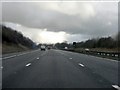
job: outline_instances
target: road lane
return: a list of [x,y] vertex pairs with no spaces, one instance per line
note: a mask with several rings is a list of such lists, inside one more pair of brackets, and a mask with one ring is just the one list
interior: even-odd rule
[[30,62],[34,62],[36,58],[36,57],[41,56],[45,53],[47,52],[41,52],[40,50],[38,51],[34,52],[36,51],[34,51],[30,53],[19,56],[13,57],[15,58],[10,58],[2,61],[3,71],[3,78],[5,78],[9,76],[10,74],[18,71],[22,68],[28,63]]
[[66,58],[72,57],[74,59],[70,60],[72,63],[78,63],[80,62],[87,66],[88,68],[92,70],[96,73],[100,75],[108,80],[112,83],[114,84],[118,84],[118,76],[120,76],[120,73],[118,73],[118,63],[120,63],[120,62],[117,62],[112,60],[112,61],[109,59],[97,57],[93,56],[87,55],[76,53],[64,51],[59,50],[61,51],[56,51],[58,52],[65,56],[66,56]]
[[[101,88],[105,87],[110,88],[112,87],[112,84],[118,85],[116,78],[113,78],[116,77],[117,77],[117,69],[116,67],[117,63],[111,64],[112,63],[107,63],[101,60],[100,61],[96,60],[92,60],[97,58],[93,57],[90,57],[85,55],[68,52],[57,50],[50,50],[48,51],[39,51],[32,53],[26,54],[26,55],[13,58],[7,60],[3,60],[3,88]],[[113,71],[114,75],[108,75],[109,78],[107,78],[104,75],[108,74]],[[112,76],[114,76],[111,80],[108,79]],[[103,70],[103,74],[101,74],[101,69]],[[29,67],[26,67],[27,64],[29,64]],[[105,65],[107,67],[102,67]],[[111,70],[107,69],[110,68]],[[39,59],[36,58],[40,57],[39,58]],[[86,59],[90,58],[89,59],[89,60]],[[83,67],[84,65],[84,69]]]

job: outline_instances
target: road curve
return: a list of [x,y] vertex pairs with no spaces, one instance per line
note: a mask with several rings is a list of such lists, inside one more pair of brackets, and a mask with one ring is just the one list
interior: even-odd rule
[[58,50],[51,49],[51,50],[42,51],[38,50],[33,51],[29,52],[22,53],[16,54],[16,53],[8,55],[4,55],[2,62],[2,68],[1,66],[2,72],[2,88],[111,88],[115,87],[116,89],[115,85],[118,86],[118,90],[119,89],[118,76],[120,76],[120,75],[118,72],[118,64],[119,62],[103,58],[87,55],[75,53],[66,51]]

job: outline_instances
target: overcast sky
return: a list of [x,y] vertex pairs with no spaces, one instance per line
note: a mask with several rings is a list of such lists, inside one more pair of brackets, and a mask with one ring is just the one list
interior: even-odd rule
[[65,40],[67,40],[69,42],[77,41],[81,41],[96,37],[109,36],[117,34],[118,30],[118,3],[116,2],[64,2],[60,1],[62,2],[2,2],[2,22],[11,27],[19,31],[20,31],[26,36],[30,38],[37,43],[53,43],[62,42]]

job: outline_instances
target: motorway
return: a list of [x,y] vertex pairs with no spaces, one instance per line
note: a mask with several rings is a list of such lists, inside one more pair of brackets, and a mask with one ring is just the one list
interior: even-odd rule
[[2,88],[113,88],[113,87],[119,90],[120,90],[118,80],[118,76],[120,76],[120,75],[118,72],[118,63],[120,62],[112,60],[98,57],[87,55],[71,52],[59,50],[50,49],[52,50],[40,51],[42,50],[36,50],[28,52],[20,53],[15,53],[11,54],[3,55],[2,60],[2,67],[0,67],[2,70]]

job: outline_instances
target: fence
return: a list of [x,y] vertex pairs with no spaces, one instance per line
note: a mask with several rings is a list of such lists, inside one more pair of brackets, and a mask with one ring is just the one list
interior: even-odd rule
[[120,59],[120,52],[111,52],[105,51],[107,52],[97,51],[89,51],[91,50],[88,51],[84,50],[80,50],[68,49],[69,50],[64,49],[64,50],[69,51],[81,53],[85,54],[98,56],[103,57],[114,59],[120,60],[119,57]]

